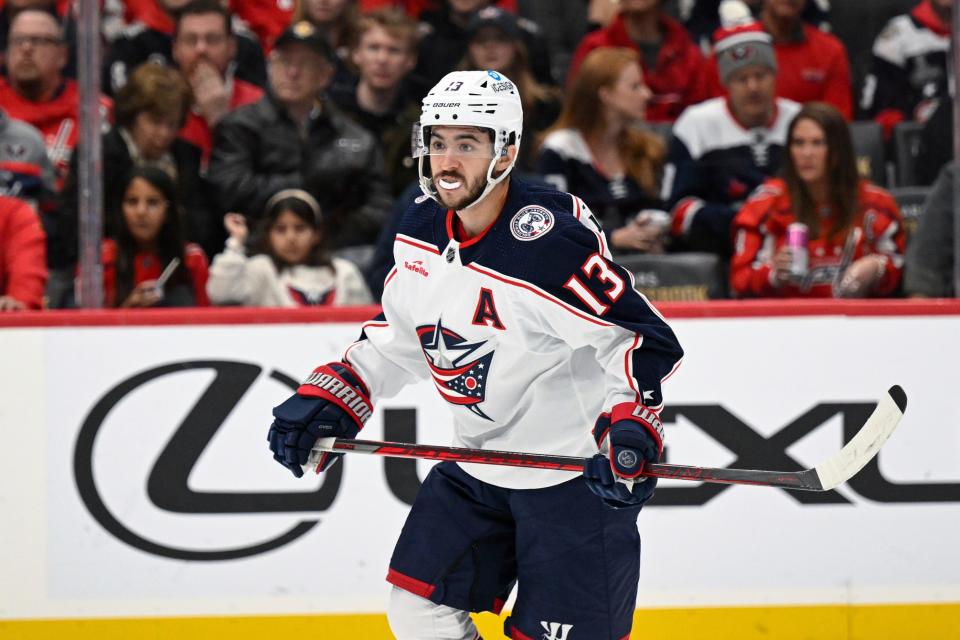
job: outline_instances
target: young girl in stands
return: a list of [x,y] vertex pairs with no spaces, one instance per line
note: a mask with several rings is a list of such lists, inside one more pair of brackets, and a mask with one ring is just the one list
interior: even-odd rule
[[289,307],[313,305],[361,305],[373,303],[371,295],[359,270],[352,262],[330,256],[326,247],[324,222],[319,203],[308,193],[297,188],[277,192],[266,204],[259,250],[255,256],[247,257],[245,247],[248,236],[248,229],[244,216],[236,213],[226,213],[224,223],[229,235],[224,252],[214,258],[207,287],[210,298],[215,304],[235,304],[264,307]]
[[165,171],[154,167],[136,167],[129,173],[123,184],[116,240],[108,239],[103,242],[104,293],[106,306],[127,308],[160,306],[167,307],[209,306],[205,288],[208,272],[207,259],[200,246],[183,241],[182,217],[174,181]]
[[[905,235],[901,213],[893,197],[887,192],[859,176],[849,129],[841,113],[830,104],[813,102],[804,106],[790,125],[781,178],[767,180],[753,195],[735,217],[733,225],[735,252],[731,265],[731,283],[734,294],[743,297],[863,297],[892,295],[900,282],[905,244]],[[808,229],[806,246],[788,246],[788,226],[799,221]],[[802,257],[804,252],[807,256],[804,270]]]

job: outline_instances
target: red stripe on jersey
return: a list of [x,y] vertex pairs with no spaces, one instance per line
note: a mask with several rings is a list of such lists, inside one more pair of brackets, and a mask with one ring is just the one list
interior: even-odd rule
[[397,242],[401,242],[430,252],[436,255],[440,255],[440,251],[435,247],[431,245],[398,233],[395,238]]
[[389,568],[386,580],[390,583],[402,589],[420,597],[429,598],[434,591],[436,587],[427,583],[403,574],[391,568]]
[[591,316],[586,315],[564,302],[532,286],[521,281],[515,281],[495,272],[484,269],[479,267],[474,264],[468,264],[467,267],[487,276],[495,279],[510,285],[525,289],[561,307],[580,318],[601,326],[607,326],[612,327],[617,325],[600,320]]
[[390,272],[386,278],[384,284],[384,289],[385,289],[387,285],[393,278],[397,273],[397,269],[395,266]]
[[534,640],[531,637],[524,634],[515,627],[516,626],[510,625],[510,637],[514,640]]
[[579,200],[576,196],[571,196],[573,200],[575,207],[575,216],[579,221],[581,217],[581,209],[580,205]]

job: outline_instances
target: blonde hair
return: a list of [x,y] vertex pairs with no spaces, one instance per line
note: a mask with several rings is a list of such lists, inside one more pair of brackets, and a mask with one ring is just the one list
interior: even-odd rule
[[[625,48],[603,47],[594,50],[587,55],[577,72],[566,95],[561,113],[555,124],[541,138],[558,129],[577,129],[587,140],[607,126],[599,96],[600,89],[614,86],[625,68],[633,64],[640,66],[639,54],[634,50]],[[630,127],[618,138],[617,148],[628,174],[648,193],[657,193],[660,174],[666,152],[665,144],[657,135]]]

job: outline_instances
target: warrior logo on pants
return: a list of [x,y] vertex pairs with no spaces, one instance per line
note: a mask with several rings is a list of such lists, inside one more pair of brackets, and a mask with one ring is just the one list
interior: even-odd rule
[[569,632],[572,629],[573,625],[569,624],[564,624],[552,622],[541,621],[541,625],[547,631],[542,636],[542,640],[566,640]]
[[[481,418],[493,421],[478,407],[485,399],[486,386],[495,350],[488,347],[488,341],[470,342],[459,334],[442,326],[442,320],[438,320],[437,325],[426,325],[417,327],[417,333],[435,385],[442,398],[451,404],[463,406]],[[478,355],[477,351],[484,351],[483,355]]]

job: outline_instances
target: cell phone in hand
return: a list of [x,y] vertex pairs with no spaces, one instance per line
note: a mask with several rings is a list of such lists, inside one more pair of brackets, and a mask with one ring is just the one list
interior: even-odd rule
[[163,271],[156,281],[156,288],[161,294],[166,283],[176,270],[180,263],[180,258],[174,257]]

